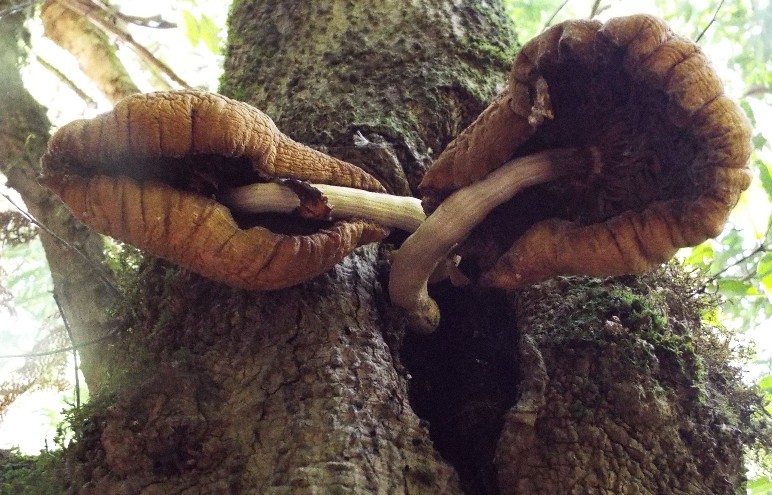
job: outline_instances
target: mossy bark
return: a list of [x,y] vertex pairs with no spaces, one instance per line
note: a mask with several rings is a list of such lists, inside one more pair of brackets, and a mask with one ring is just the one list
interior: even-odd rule
[[502,493],[550,494],[554,493],[673,494],[731,494],[744,492],[743,442],[748,439],[749,419],[758,405],[756,395],[741,385],[739,370],[728,363],[732,353],[720,329],[707,327],[701,322],[702,296],[695,297],[695,286],[676,269],[667,268],[650,275],[601,280],[562,277],[523,291],[517,297],[520,367],[519,400],[506,414],[495,458]]
[[496,2],[464,5],[458,2],[433,0],[425,2],[303,2],[285,3],[240,1],[234,4],[226,70],[221,82],[224,94],[253,104],[271,116],[280,128],[298,141],[326,148],[330,152],[365,168],[376,176],[395,194],[409,194],[408,183],[413,190],[431,161],[459,131],[478,114],[493,94],[501,88],[516,48],[510,21]]

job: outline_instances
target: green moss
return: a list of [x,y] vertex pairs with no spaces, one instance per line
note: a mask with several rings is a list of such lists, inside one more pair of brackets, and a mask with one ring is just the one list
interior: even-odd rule
[[559,303],[543,310],[553,314],[553,318],[546,318],[544,322],[554,324],[554,328],[544,328],[556,342],[583,342],[604,348],[614,344],[639,351],[627,353],[631,365],[638,369],[658,368],[663,390],[688,384],[699,391],[706,378],[706,367],[695,346],[694,336],[688,328],[668,320],[666,295],[668,291],[654,291],[638,277],[622,277],[614,279],[603,279],[579,278],[565,279],[561,294],[553,300]]
[[64,449],[72,442],[79,442],[91,432],[99,418],[104,416],[106,409],[113,404],[115,395],[111,392],[107,392],[90,397],[89,401],[79,407],[72,406],[63,410],[62,413],[64,417],[63,421],[57,426],[54,442],[59,449]]
[[554,330],[558,335],[573,339],[582,335],[591,339],[606,336],[594,334],[603,330],[607,322],[617,322],[637,334],[661,334],[666,332],[668,324],[659,299],[651,294],[643,294],[620,283],[611,283],[597,279],[577,279],[572,281],[565,294],[560,296],[561,305],[547,310],[555,314],[556,320],[562,324]]
[[464,46],[467,51],[474,59],[482,61],[492,67],[508,67],[511,63],[517,51],[513,44],[492,44],[488,38],[469,37],[466,44]]

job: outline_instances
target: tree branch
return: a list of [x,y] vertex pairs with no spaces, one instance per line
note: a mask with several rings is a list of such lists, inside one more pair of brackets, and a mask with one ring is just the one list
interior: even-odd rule
[[717,16],[724,4],[724,0],[721,0],[718,5],[713,14],[712,18],[695,40],[695,43],[699,43],[708,30],[713,24],[717,20]]
[[85,102],[88,107],[95,108],[97,105],[96,101],[87,94],[81,89],[69,78],[66,75],[43,58],[37,54],[36,59],[41,65],[55,76],[72,91]]
[[127,45],[143,60],[149,65],[157,69],[172,81],[183,88],[191,88],[191,86],[174,72],[170,67],[156,57],[146,48],[134,40],[130,33],[120,27],[115,23],[96,13],[104,13],[99,7],[89,0],[58,0],[56,1],[73,12],[79,14],[87,19],[94,25],[106,33],[113,35],[119,40]]

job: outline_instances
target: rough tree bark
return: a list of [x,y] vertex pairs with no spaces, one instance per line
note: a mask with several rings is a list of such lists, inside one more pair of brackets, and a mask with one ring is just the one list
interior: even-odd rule
[[[391,243],[361,248],[330,272],[298,287],[266,294],[229,289],[155,259],[146,259],[138,273],[123,275],[130,310],[123,317],[124,332],[109,346],[110,380],[90,407],[67,454],[65,484],[68,492],[101,494],[236,493],[735,493],[742,480],[741,448],[750,400],[734,384],[724,343],[699,324],[698,307],[684,284],[667,270],[656,275],[603,280],[559,279],[513,294],[441,285],[433,289],[444,316],[440,329],[429,338],[406,334],[399,312],[390,308],[384,289]],[[409,194],[436,153],[481,110],[503,81],[514,51],[514,36],[499,2],[386,1],[375,4],[345,1],[275,2],[244,0],[233,3],[223,93],[262,108],[289,136],[358,164],[379,177],[392,192]]]

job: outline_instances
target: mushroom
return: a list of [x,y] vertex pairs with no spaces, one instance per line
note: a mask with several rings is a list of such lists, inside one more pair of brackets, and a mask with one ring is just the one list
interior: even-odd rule
[[[414,229],[425,216],[418,199],[386,195],[377,180],[359,168],[297,143],[280,132],[268,116],[250,106],[210,92],[181,91],[133,95],[118,103],[112,111],[90,120],[72,121],[53,135],[42,161],[44,174],[40,181],[60,196],[76,217],[94,229],[168,259],[205,276],[236,287],[266,290],[290,286],[329,270],[357,246],[382,239],[390,226]],[[289,212],[297,209],[310,220],[294,221],[286,217],[277,222],[269,216],[248,214],[237,210],[241,205],[266,212],[265,201],[278,203],[271,211]],[[343,221],[329,222],[329,215],[350,217]],[[320,182],[317,188],[302,181]],[[261,226],[272,223],[274,230]]]
[[429,217],[402,245],[393,260],[389,290],[392,303],[408,310],[418,331],[431,332],[439,322],[439,309],[427,293],[426,279],[450,252],[462,255],[462,268],[484,286],[512,289],[560,275],[606,276],[641,273],[671,258],[679,248],[696,245],[720,233],[741,192],[749,186],[750,127],[741,110],[723,92],[722,84],[697,45],[672,33],[663,21],[643,14],[600,22],[577,20],[555,25],[526,44],[515,58],[506,90],[443,151],[419,185]]

